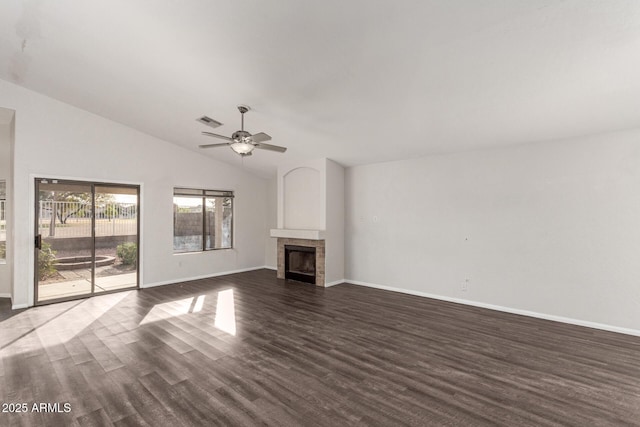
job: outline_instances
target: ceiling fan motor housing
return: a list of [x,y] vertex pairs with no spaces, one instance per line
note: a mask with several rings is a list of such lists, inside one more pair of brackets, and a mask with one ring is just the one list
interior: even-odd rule
[[241,130],[238,130],[232,134],[232,139],[237,142],[250,142],[250,137],[252,136],[249,132]]

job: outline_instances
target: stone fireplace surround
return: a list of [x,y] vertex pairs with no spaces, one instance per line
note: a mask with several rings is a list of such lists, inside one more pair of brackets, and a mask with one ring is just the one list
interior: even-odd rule
[[325,287],[325,240],[316,240],[292,238],[277,238],[277,257],[278,263],[277,274],[277,278],[281,279],[285,279],[285,245],[290,245],[312,247],[316,249],[316,273],[315,278],[316,286]]

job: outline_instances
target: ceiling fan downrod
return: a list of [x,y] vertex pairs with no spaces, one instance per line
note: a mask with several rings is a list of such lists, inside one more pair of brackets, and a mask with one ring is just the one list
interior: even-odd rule
[[246,105],[241,105],[243,104],[237,106],[237,107],[241,114],[241,131],[244,131],[244,114],[249,111],[250,111],[250,107]]

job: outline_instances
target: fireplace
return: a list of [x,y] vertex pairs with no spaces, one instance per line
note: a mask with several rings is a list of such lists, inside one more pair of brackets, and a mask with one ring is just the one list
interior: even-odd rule
[[[287,279],[311,283],[323,287],[325,286],[325,241],[312,239],[278,237],[277,242],[277,279]],[[311,276],[313,268],[314,272],[313,276]],[[302,277],[294,273],[302,274]]]
[[312,284],[316,284],[316,248],[314,247],[291,245],[285,245],[285,278]]
[[327,158],[305,160],[296,164],[288,163],[278,167],[276,183],[277,196],[275,228],[270,229],[270,236],[277,239],[277,278],[283,281],[290,275],[285,276],[285,261],[290,257],[285,255],[285,245],[302,246],[315,248],[315,285],[319,287],[332,286],[344,282],[345,248],[344,238],[345,232],[345,172],[344,167]]

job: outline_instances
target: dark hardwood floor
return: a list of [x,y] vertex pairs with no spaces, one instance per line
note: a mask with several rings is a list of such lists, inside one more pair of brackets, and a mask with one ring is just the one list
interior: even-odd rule
[[[5,299],[0,305],[0,403],[28,405],[27,413],[0,413],[0,425],[99,426],[262,425],[284,426],[397,425],[615,426],[640,424],[640,338],[345,284],[326,289],[278,280],[272,270],[251,272],[11,312]],[[58,412],[32,412],[34,403],[59,403]],[[65,414],[63,403],[69,403],[71,411]]]

